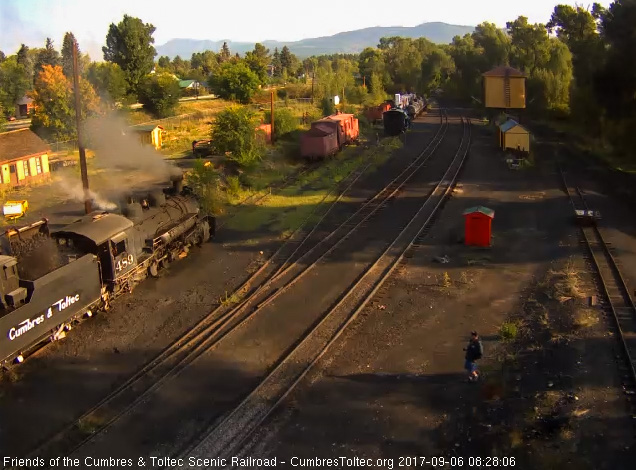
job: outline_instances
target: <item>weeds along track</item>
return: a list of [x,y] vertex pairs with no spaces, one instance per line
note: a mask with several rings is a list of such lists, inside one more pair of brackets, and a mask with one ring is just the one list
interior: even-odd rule
[[[636,419],[636,307],[632,299],[610,244],[603,238],[601,229],[597,224],[596,217],[581,217],[579,213],[576,218],[583,221],[579,227],[580,243],[586,247],[586,260],[596,275],[596,285],[601,298],[600,304],[605,314],[611,318],[613,325],[613,332],[618,341],[619,351],[617,355],[617,361],[623,390],[630,405],[631,416]],[[593,214],[587,204],[584,193],[579,187],[568,182],[566,173],[559,166],[559,171],[563,186],[573,206],[573,212],[583,211],[587,214]]]
[[[446,143],[445,159],[435,159],[430,170],[416,180],[402,176],[403,192],[393,203],[390,211],[380,211],[376,217],[369,218],[372,210],[357,209],[357,216],[345,222],[345,233],[330,245],[323,243],[317,258],[301,263],[292,263],[289,277],[283,278],[274,274],[274,280],[254,289],[259,295],[250,297],[250,301],[234,307],[229,321],[206,337],[180,366],[151,385],[151,390],[142,394],[106,425],[102,425],[71,453],[76,458],[91,456],[105,457],[115,455],[125,458],[137,455],[175,455],[181,447],[200,434],[233,407],[252,390],[324,315],[365,269],[390,244],[426,198],[447,172],[457,146],[456,141]],[[444,128],[410,168],[409,173],[413,177],[433,152],[447,126],[447,121],[443,119]],[[352,224],[361,229],[366,219],[372,225],[349,239]],[[301,277],[307,277],[292,289],[285,287]],[[391,181],[387,196],[395,194]],[[384,206],[371,197],[378,210]],[[461,126],[454,126],[458,135]],[[355,257],[363,258],[362,262],[356,262]]]
[[[247,311],[251,316],[261,307],[281,293],[279,284],[286,279],[295,282],[296,278],[305,274],[312,266],[307,266],[298,273],[293,270],[299,261],[313,257],[316,261],[321,258],[318,248],[323,247],[333,250],[338,242],[338,235],[349,235],[378,209],[382,203],[395,196],[402,185],[423,166],[442,140],[448,124],[443,111],[440,115],[440,126],[428,146],[411,162],[403,172],[380,191],[368,200],[348,219],[331,230],[331,236],[325,234],[329,229],[322,227],[329,224],[328,216],[369,167],[371,163],[363,165],[354,170],[334,189],[339,195],[320,215],[314,213],[322,207],[320,203],[303,223],[264,264],[259,267],[230,297],[138,371],[93,407],[28,453],[32,457],[52,457],[69,454],[82,446],[105,430],[121,416],[128,412],[169,378],[175,375],[225,336],[244,320],[240,315]],[[306,228],[307,221],[315,216],[320,218],[312,228]]]
[[425,235],[456,183],[469,151],[471,139],[471,126],[469,121],[462,119],[463,134],[460,145],[445,173],[416,213],[369,267],[365,269],[355,282],[285,356],[278,363],[246,398],[226,416],[218,421],[205,433],[197,438],[180,452],[177,457],[184,459],[191,455],[199,455],[208,458],[228,459],[240,453],[243,445],[276,408],[286,398],[354,320],[376,294],[385,282]]
[[[310,173],[320,167],[320,165],[315,163],[307,163],[297,170],[283,179],[271,185],[264,190],[253,193],[249,195],[235,205],[234,209],[247,205],[247,204],[256,205],[268,197],[277,192],[279,192],[294,184],[304,176]],[[225,226],[230,220],[236,216],[238,212],[235,209],[234,213],[225,218],[216,228],[218,230]]]

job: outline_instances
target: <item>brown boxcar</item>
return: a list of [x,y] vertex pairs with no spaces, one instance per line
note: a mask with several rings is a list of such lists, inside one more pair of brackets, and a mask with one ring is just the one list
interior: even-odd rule
[[312,160],[322,159],[337,152],[339,147],[336,129],[334,127],[330,128],[327,126],[313,126],[301,136],[300,148],[301,152],[301,157]]

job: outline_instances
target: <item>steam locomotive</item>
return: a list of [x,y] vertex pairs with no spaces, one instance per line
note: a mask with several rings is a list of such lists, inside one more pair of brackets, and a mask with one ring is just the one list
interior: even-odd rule
[[140,282],[148,276],[156,276],[173,261],[186,256],[190,248],[208,241],[215,232],[215,218],[202,213],[198,202],[188,187],[183,185],[183,175],[171,179],[173,187],[148,194],[130,194],[122,207],[121,214],[97,210],[56,231],[49,232],[48,221],[44,219],[25,227],[8,229],[0,238],[0,360],[2,366],[23,361],[26,353],[44,341],[53,341],[63,337],[75,321],[92,316],[94,312],[108,309],[113,298],[132,290]]

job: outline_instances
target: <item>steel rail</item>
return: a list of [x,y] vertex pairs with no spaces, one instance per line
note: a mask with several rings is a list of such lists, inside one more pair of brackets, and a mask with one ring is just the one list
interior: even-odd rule
[[[605,301],[603,306],[610,312],[615,326],[620,347],[628,374],[622,376],[622,385],[626,394],[631,397],[632,412],[636,412],[636,404],[632,398],[636,393],[636,371],[634,357],[636,357],[636,339],[632,338],[631,347],[625,337],[625,330],[630,331],[632,335],[636,335],[636,307],[617,262],[594,219],[592,219],[592,226],[579,226],[580,237],[586,248],[600,285],[601,294]],[[578,186],[571,189],[562,168],[558,164],[558,168],[561,179],[574,210],[577,208],[575,198],[579,199],[585,210],[589,209],[583,193]],[[620,295],[611,295],[610,288],[618,291]],[[603,270],[610,273],[609,277],[603,274]],[[629,313],[618,313],[627,311]],[[632,416],[636,418],[636,413]]]
[[[180,458],[195,452],[206,442],[210,442],[213,450],[199,449],[208,457],[235,455],[237,450],[286,398],[361,312],[402,261],[405,255],[428,226],[454,187],[467,156],[471,138],[470,123],[462,119],[464,131],[460,145],[451,163],[445,173],[417,212],[377,259],[343,295],[340,299],[285,357],[281,359],[277,365],[243,401],[218,423],[179,453]],[[314,338],[327,343],[303,356],[302,349],[307,347]],[[338,313],[342,318],[334,331],[320,331],[329,329],[328,322],[333,320]],[[449,181],[449,173],[455,170]],[[419,220],[422,225],[415,225]],[[429,203],[434,204],[431,209]]]

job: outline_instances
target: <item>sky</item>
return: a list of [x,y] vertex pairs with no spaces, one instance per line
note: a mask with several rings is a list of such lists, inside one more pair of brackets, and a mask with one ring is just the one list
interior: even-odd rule
[[[396,3],[385,0],[373,0],[337,2],[320,2],[296,0],[234,0],[190,0],[182,3],[171,0],[0,0],[0,49],[8,55],[15,53],[22,42],[31,47],[42,47],[46,37],[51,37],[59,50],[65,31],[72,31],[78,40],[81,51],[90,53],[92,60],[102,60],[101,47],[104,43],[109,24],[120,22],[124,14],[137,17],[155,26],[155,45],[160,45],[174,38],[204,39],[255,42],[267,40],[291,41],[334,34],[374,26],[413,26],[426,22],[438,21],[453,24],[474,26],[484,21],[490,21],[501,27],[521,15],[528,17],[530,22],[547,23],[556,3],[573,5],[578,2],[551,0],[402,0]],[[612,1],[597,1],[607,7]],[[578,1],[585,6],[589,4]]]

